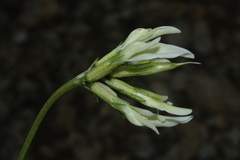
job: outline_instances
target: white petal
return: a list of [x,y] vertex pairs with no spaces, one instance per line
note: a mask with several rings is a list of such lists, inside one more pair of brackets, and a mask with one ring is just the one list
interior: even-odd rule
[[160,95],[155,93],[151,91],[146,90],[141,88],[135,88],[139,94],[143,95],[142,98],[145,98],[145,96],[150,97],[151,97],[160,101],[166,101],[168,98],[168,96],[164,95]]
[[172,62],[170,60],[166,59],[155,59],[150,62]]
[[174,45],[165,44],[161,43],[157,43],[159,44],[154,46],[155,47],[150,48],[139,54],[127,60],[130,61],[148,60],[160,58],[172,58],[181,57],[190,58],[194,58],[194,54],[189,51],[189,50],[179,47],[178,47]]
[[174,106],[171,105],[163,102],[159,100],[154,98],[153,96],[152,98],[150,94],[149,96],[147,95],[140,94],[138,95],[146,101],[142,102],[141,103],[152,108],[155,108],[161,111],[165,111],[171,114],[178,115],[187,115],[191,113],[192,111],[191,109],[178,107]]
[[160,52],[156,53],[164,57],[160,57],[162,58],[172,58],[181,57],[190,58],[194,58],[194,54],[189,51],[189,50],[173,45],[161,43],[159,43],[160,49],[159,47],[159,51]]
[[174,104],[172,102],[168,101],[166,103],[172,106]]
[[146,35],[140,38],[139,41],[148,41],[155,38],[165,34],[169,34],[178,33],[182,32],[178,29],[174,27],[168,26],[161,26],[163,27],[159,27],[155,28]]
[[135,115],[135,116],[138,122],[142,124],[142,125],[150,128],[156,132],[158,135],[159,133],[155,125],[152,120],[153,119],[158,120],[159,122],[157,115],[147,110],[132,106],[130,106],[133,110],[137,112]]
[[177,122],[167,121],[162,122],[158,120],[153,120],[152,123],[157,127],[172,127],[177,125],[178,123]]
[[137,107],[131,106],[132,109],[147,117],[148,117],[156,116],[157,115],[148,110],[142,109]]
[[159,58],[159,55],[150,53],[146,53],[144,54],[140,54],[131,58],[126,61],[131,62],[145,60],[150,60]]
[[151,122],[153,121],[147,120],[149,119],[144,117],[140,115],[139,116],[139,122],[140,122],[145,126],[150,128],[156,132],[158,135],[159,133],[154,123]]
[[152,30],[153,29],[149,29],[140,28],[133,30],[129,35],[125,41],[123,43],[121,47],[121,49],[125,48],[126,46],[127,45],[138,40],[140,38],[144,36]]
[[142,126],[142,124],[140,121],[139,123],[138,116],[137,117],[138,113],[130,107],[129,106],[125,106],[120,110],[129,121],[133,124],[138,126]]
[[[147,112],[147,110],[144,111],[139,108],[131,106],[125,106],[124,113],[125,117],[132,123],[138,126],[145,126],[150,128],[156,132],[158,135],[159,133],[157,129],[153,123],[149,120],[148,120],[147,116],[144,116],[140,114],[136,111],[135,112],[135,108],[136,110],[140,109],[139,111],[149,114],[150,111]],[[156,115],[155,117],[157,118]]]
[[191,119],[192,121],[193,116],[191,115],[189,116],[175,117],[166,116],[158,115],[158,117],[160,120],[165,119],[167,121],[176,122],[177,123],[181,123],[181,124],[189,122]]
[[164,58],[162,59],[157,59],[149,60],[135,61],[128,61],[127,64],[132,65],[144,64],[148,63],[157,62],[172,62],[169,60]]
[[134,42],[125,47],[122,51],[122,54],[124,54],[123,60],[125,61],[131,57],[136,55],[140,52],[143,52],[148,49],[153,47],[154,46],[158,44],[159,40],[159,38],[156,39],[148,43],[142,42]]
[[160,110],[165,111],[171,114],[178,115],[187,115],[191,113],[192,113],[192,109],[184,108],[173,106],[163,102],[160,101],[154,105],[154,107]]

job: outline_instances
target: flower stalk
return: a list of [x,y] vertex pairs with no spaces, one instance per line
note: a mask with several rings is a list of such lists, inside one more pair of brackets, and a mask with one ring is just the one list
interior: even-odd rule
[[26,138],[20,153],[18,160],[23,160],[32,141],[41,123],[48,111],[56,100],[60,97],[65,93],[73,88],[78,87],[76,86],[81,86],[83,85],[85,80],[84,81],[85,76],[84,78],[85,73],[83,73],[76,77],[74,78],[63,85],[52,94],[43,106],[41,110],[39,112],[28,134]]

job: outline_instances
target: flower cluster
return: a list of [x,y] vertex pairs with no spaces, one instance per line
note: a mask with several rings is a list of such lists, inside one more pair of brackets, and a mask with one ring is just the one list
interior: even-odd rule
[[[169,127],[174,126],[180,123],[186,123],[193,118],[190,114],[193,110],[184,108],[177,107],[165,102],[168,97],[166,96],[159,95],[150,91],[130,85],[119,78],[137,76],[142,76],[154,74],[164,71],[170,70],[186,64],[199,64],[195,62],[173,63],[168,59],[179,57],[190,58],[194,58],[194,54],[183,48],[168,44],[160,43],[160,36],[166,34],[181,33],[176,27],[165,26],[163,27],[159,27],[152,29],[146,29],[142,28],[136,29],[130,33],[126,40],[112,51],[102,58],[94,63],[91,68],[87,71],[85,76],[87,88],[96,95],[108,103],[114,108],[118,110],[132,123],[139,126],[146,126],[154,130],[158,135],[159,133],[156,127]],[[154,108],[158,110],[166,112],[177,116],[164,116],[150,112],[151,111],[133,106],[127,102],[118,97],[117,93],[115,91],[122,93],[126,95],[148,107]]]

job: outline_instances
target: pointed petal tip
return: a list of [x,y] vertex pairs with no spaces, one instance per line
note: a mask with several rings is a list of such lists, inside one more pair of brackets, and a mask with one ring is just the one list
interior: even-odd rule
[[189,50],[185,49],[187,51],[189,51],[181,55],[183,57],[193,59],[195,58],[195,55],[191,52]]
[[165,103],[163,102],[158,103],[160,104],[158,107],[154,107],[160,110],[165,111],[171,114],[180,116],[184,116],[188,115],[192,113],[192,109],[179,107],[171,105],[171,104],[168,103],[170,102]]
[[160,26],[162,27],[158,27],[154,29],[161,30],[166,30],[166,34],[170,34],[181,33],[181,32],[178,28],[171,26]]
[[181,63],[178,63],[183,65],[188,64],[194,64],[201,65],[201,63],[197,62],[185,62]]
[[179,123],[183,124],[187,123],[192,120],[194,116],[192,115],[184,117],[182,117],[182,118],[181,122],[180,120]]
[[176,107],[177,111],[175,113],[171,113],[171,114],[180,115],[178,116],[183,116],[188,115],[192,113],[192,109],[184,108]]
[[199,62],[191,62],[188,64],[196,64],[201,65],[201,63]]

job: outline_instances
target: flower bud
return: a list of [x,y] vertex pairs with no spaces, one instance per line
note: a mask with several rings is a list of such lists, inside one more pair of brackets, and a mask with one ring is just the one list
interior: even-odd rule
[[157,109],[161,111],[165,111],[171,114],[178,115],[187,115],[191,113],[193,111],[190,109],[182,108],[178,107],[162,102],[162,101],[159,94],[157,97],[156,94],[147,90],[136,87],[134,87],[120,80],[113,78],[109,78],[111,79],[104,79],[103,81],[110,87],[138,101],[146,106]]
[[125,64],[118,67],[111,72],[110,76],[113,77],[119,78],[135,76],[141,76],[150,75],[165,71],[170,70],[183,65],[188,64],[198,64],[200,63],[192,62],[179,63],[163,62],[159,61],[159,59],[155,59],[157,60],[149,60],[148,62],[141,64]]

